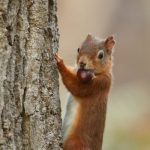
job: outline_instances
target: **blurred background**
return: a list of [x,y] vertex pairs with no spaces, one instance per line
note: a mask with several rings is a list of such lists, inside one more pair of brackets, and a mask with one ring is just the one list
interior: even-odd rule
[[[116,42],[114,57],[114,66],[113,70],[114,80],[108,104],[107,118],[104,139],[103,150],[150,150],[150,40],[150,0],[62,0],[58,2],[58,17],[60,37],[60,47],[59,54],[63,57],[66,64],[70,65],[74,65],[76,60],[77,49],[86,37],[88,33],[90,33],[101,38],[104,38],[110,35],[114,35]],[[63,115],[64,117],[64,108],[67,97],[67,92],[61,82],[60,93],[61,97]]]

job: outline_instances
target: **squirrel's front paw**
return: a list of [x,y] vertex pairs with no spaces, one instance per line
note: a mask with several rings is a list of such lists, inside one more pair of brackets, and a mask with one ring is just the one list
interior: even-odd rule
[[63,63],[63,59],[59,56],[57,55],[59,54],[55,54],[54,57],[57,63],[57,64],[62,63]]

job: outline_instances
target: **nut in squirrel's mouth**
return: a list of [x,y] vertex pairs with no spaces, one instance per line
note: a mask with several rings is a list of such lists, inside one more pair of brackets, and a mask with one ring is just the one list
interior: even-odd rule
[[84,82],[88,82],[92,80],[94,76],[94,71],[90,69],[83,69],[79,68],[77,71],[77,76],[79,80],[80,78],[80,81]]

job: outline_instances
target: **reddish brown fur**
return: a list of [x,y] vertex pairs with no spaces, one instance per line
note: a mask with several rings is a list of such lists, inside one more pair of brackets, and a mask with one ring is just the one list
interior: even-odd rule
[[[77,77],[75,72],[74,72],[64,64],[62,60],[57,56],[56,55],[57,65],[58,63],[58,68],[61,74],[63,82],[68,90],[76,97],[76,100],[78,100],[80,104],[80,109],[79,107],[78,115],[76,119],[70,134],[69,135],[64,144],[64,150],[100,150],[102,146],[103,135],[105,123],[106,113],[107,99],[111,84],[111,75],[110,71],[111,65],[111,61],[109,61],[108,65],[103,66],[96,76],[93,80],[87,83],[84,83],[80,81]],[[94,60],[94,55],[95,51],[91,52],[92,53],[86,53],[86,55],[90,54],[89,57]],[[91,45],[92,44],[89,45],[84,45],[83,44],[84,50],[86,46],[88,49]],[[107,39],[104,45],[105,47],[108,43],[108,40],[112,45],[112,43]],[[90,37],[88,37],[88,44],[89,44],[90,41]],[[77,61],[78,63],[80,56],[80,54],[79,54]],[[110,45],[107,46],[110,48]],[[81,54],[82,55],[84,55],[84,53]],[[95,64],[92,65],[96,65],[96,62]],[[111,40],[112,42],[112,37]]]

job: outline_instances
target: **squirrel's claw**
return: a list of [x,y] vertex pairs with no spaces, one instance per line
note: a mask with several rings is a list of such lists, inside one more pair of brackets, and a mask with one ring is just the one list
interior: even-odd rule
[[63,60],[60,56],[59,57],[57,53],[53,55],[55,56],[54,57],[57,63],[61,63]]

